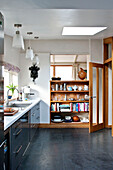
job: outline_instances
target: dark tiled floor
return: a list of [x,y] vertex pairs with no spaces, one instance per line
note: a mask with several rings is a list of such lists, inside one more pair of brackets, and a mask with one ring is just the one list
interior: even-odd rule
[[88,129],[39,129],[36,133],[30,146],[26,153],[20,166],[19,170],[113,170],[113,139],[111,136],[111,130],[107,129],[103,130],[90,134],[88,133]]

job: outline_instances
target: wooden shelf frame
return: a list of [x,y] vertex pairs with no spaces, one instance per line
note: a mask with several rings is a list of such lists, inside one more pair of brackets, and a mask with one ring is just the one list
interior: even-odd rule
[[72,101],[68,100],[70,101],[49,101],[52,103],[89,103],[89,100],[85,100],[81,101],[77,100],[79,101]]
[[73,81],[67,80],[50,80],[50,83],[83,83],[81,84],[86,83],[90,84],[89,83],[89,80],[71,80]]
[[60,91],[51,91],[51,93],[89,93],[89,90],[85,91],[86,90],[82,91],[84,90],[80,91],[79,90],[75,91],[62,91],[58,90]]
[[51,111],[51,113],[89,113],[89,111],[77,111],[79,112],[75,111],[64,112],[58,111]]
[[[74,80],[70,81],[66,80],[67,81],[62,80],[64,81],[56,80],[51,80],[50,83],[50,121],[51,119],[51,114],[56,114],[54,113],[59,114],[57,113],[62,114],[66,115],[65,114],[65,113],[68,114],[76,114],[74,115],[78,114],[87,113],[89,114],[89,111],[77,111],[79,112],[75,111],[64,112],[58,111],[51,111],[51,105],[54,103],[66,104],[67,102],[67,104],[72,103],[89,103],[89,100],[72,100],[74,101],[68,100],[65,101],[63,100],[58,101],[60,100],[52,100],[52,96],[56,96],[60,94],[61,95],[67,94],[67,97],[71,96],[70,95],[74,96],[75,95],[80,94],[81,97],[85,95],[85,94],[89,94],[89,90],[84,90],[78,91],[80,90],[73,91],[75,90],[70,91],[66,90],[66,91],[61,90],[63,91],[58,90],[57,92],[56,90],[54,91],[51,90],[52,85],[59,84],[59,85],[65,83],[67,84],[67,88],[69,86],[78,85],[76,86],[81,86],[88,85],[89,87],[89,80]],[[89,128],[89,123],[79,122],[73,122],[69,123],[65,122],[59,123],[54,123],[50,122],[50,128],[72,128],[70,127],[75,128]]]

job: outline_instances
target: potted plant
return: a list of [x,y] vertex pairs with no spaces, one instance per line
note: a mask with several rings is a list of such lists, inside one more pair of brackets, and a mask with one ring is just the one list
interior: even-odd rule
[[12,83],[13,84],[8,84],[10,85],[5,87],[9,88],[12,94],[13,95],[8,95],[8,99],[11,99],[14,94],[14,91],[17,86],[16,86]]

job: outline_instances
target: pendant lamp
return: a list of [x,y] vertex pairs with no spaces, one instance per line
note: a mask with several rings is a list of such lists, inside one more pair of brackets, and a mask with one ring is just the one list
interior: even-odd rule
[[22,27],[22,24],[14,24],[14,27],[17,27],[17,30],[14,36],[13,35],[13,40],[12,47],[17,48],[22,48],[24,51],[24,41],[22,36],[19,30],[20,27]]
[[39,65],[40,61],[39,60],[38,54],[35,54],[35,60],[37,65]]
[[[39,58],[37,53],[36,55],[35,53],[35,62],[38,66],[40,63]],[[35,41],[36,40],[40,38],[37,36],[34,37]]]
[[30,35],[34,34],[31,32],[27,32],[27,33],[29,36],[29,45],[26,51],[26,58],[30,58],[32,61],[34,57],[33,51],[30,45]]

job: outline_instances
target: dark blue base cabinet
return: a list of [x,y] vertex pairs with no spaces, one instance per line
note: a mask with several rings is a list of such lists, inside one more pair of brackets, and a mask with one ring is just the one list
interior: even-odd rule
[[24,115],[17,121],[11,126],[10,131],[10,163],[10,170],[16,170],[21,162],[22,158],[34,135],[37,129],[37,126],[39,122],[40,118],[40,103],[36,104],[31,110]]

